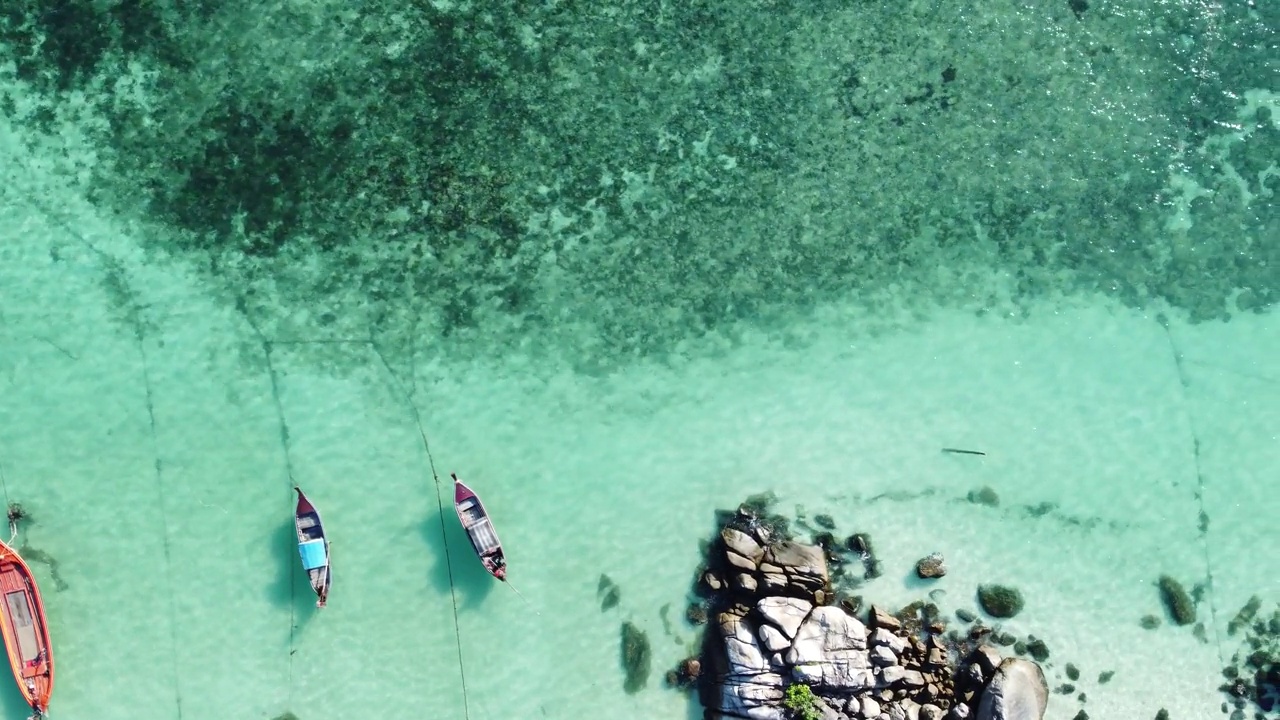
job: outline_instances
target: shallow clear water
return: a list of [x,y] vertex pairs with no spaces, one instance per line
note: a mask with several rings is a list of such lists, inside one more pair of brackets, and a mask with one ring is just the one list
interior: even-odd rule
[[[1067,662],[1082,670],[1074,690],[1052,695],[1049,719],[1219,715],[1221,671],[1242,643],[1226,626],[1252,595],[1279,602],[1280,330],[1278,7],[1171,4],[1137,10],[1109,3],[879,4],[732,2],[572,4],[220,3],[128,9],[22,0],[0,26],[0,468],[6,497],[32,515],[17,541],[42,588],[58,667],[52,717],[110,720],[265,718],[694,718],[702,711],[662,679],[697,643],[683,612],[715,511],[770,490],[790,516],[832,515],[840,533],[871,532],[887,572],[858,590],[870,601],[899,606],[934,592],[945,612],[974,607],[979,582],[1016,584],[1028,605],[1006,628],[1046,640],[1050,685],[1061,687]],[[483,574],[450,507],[450,471],[480,492],[506,546],[514,592]],[[317,613],[292,538],[293,483],[320,508],[331,536],[335,578],[329,606]],[[619,627],[627,620],[648,633],[653,664],[640,692],[624,692]],[[1166,573],[1197,591],[1199,629],[1173,625],[1154,585]],[[931,586],[913,579],[916,559],[943,551],[951,573]],[[0,714],[25,718],[17,688],[2,689]],[[601,574],[621,588],[617,607],[601,609]],[[998,507],[966,499],[984,485],[999,493]]]

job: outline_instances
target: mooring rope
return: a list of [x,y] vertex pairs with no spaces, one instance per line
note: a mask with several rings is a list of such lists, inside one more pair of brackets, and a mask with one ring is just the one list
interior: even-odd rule
[[[4,473],[3,467],[3,463],[0,463],[0,485],[3,489],[7,513],[12,513],[13,505],[7,487],[7,480]],[[11,532],[11,536],[8,543],[11,545],[16,538],[18,533],[18,525],[17,521],[12,514],[8,514]]]
[[[288,493],[290,506],[294,507],[295,494],[293,488],[297,486],[291,457],[289,432],[279,388],[278,376],[272,357],[273,343],[268,340],[250,314],[242,297],[236,299],[236,307],[257,337],[263,352],[271,387],[271,393],[279,426],[281,444],[289,488]],[[287,706],[291,708],[293,699],[293,680],[295,645],[297,624],[296,615],[296,582],[292,571],[289,577],[289,609],[288,698]],[[292,553],[294,540],[291,535],[290,549]]]
[[4,473],[3,463],[0,461],[0,488],[2,486],[7,508],[11,505],[11,501],[8,489],[7,488],[7,480]]
[[[289,505],[293,506],[295,496],[293,489],[297,485],[294,474],[290,448],[288,427],[279,391],[278,378],[272,359],[272,344],[264,339],[262,343],[271,385],[271,390],[280,430],[281,443],[285,462],[287,478],[289,485]],[[290,615],[288,669],[288,707],[292,707],[293,691],[293,661],[295,652],[297,623],[296,614],[296,581],[291,571],[289,581]],[[292,552],[296,539],[291,536],[289,545]]]
[[440,480],[434,462],[421,414],[412,396],[397,375],[375,341],[371,337],[369,341],[370,346],[407,402],[424,446],[433,480],[441,519],[441,530],[449,579],[457,650],[464,703],[464,717],[469,720],[469,703],[466,683],[456,589],[445,527],[445,512]]
[[1222,646],[1222,640],[1218,626],[1218,611],[1214,594],[1214,582],[1212,556],[1208,535],[1208,525],[1210,520],[1205,503],[1205,479],[1201,455],[1201,444],[1194,414],[1187,392],[1191,385],[1183,363],[1184,358],[1175,340],[1167,319],[1162,315],[1158,317],[1163,327],[1171,352],[1176,376],[1179,382],[1182,401],[1187,410],[1187,421],[1193,445],[1194,470],[1197,482],[1195,497],[1198,507],[1200,522],[1200,542],[1204,558],[1208,593],[1206,593],[1216,648],[1220,663],[1225,665],[1225,657]]

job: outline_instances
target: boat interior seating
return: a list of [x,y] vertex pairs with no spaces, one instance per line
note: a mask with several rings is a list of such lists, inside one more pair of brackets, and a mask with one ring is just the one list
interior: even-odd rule
[[499,543],[497,538],[490,523],[486,519],[482,522],[476,523],[469,528],[469,533],[476,548],[481,554],[486,553],[499,547]]

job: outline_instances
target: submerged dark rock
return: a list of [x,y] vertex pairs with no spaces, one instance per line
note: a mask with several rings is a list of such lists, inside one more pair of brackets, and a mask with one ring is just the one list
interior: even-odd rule
[[978,599],[982,610],[992,617],[1004,619],[1015,617],[1023,608],[1024,601],[1020,591],[1012,587],[995,584],[989,584],[978,587]]
[[608,575],[602,573],[598,583],[597,596],[601,603],[601,612],[606,611],[617,606],[620,600],[620,589]]
[[1268,617],[1259,615],[1261,601],[1255,597],[1249,600],[1232,622],[1240,621],[1236,626],[1237,632],[1244,631],[1240,646],[1221,673],[1228,681],[1219,687],[1229,698],[1229,702],[1236,707],[1237,712],[1247,716],[1246,708],[1253,707],[1252,715],[1259,717],[1280,709],[1280,605]]
[[700,603],[695,602],[688,605],[685,615],[688,622],[693,625],[704,625],[708,620],[707,609]]
[[1258,595],[1253,595],[1246,604],[1228,624],[1228,634],[1234,636],[1243,628],[1249,627],[1253,621],[1258,611],[1261,607],[1261,599]]
[[1167,575],[1162,575],[1157,582],[1161,597],[1169,614],[1178,625],[1189,625],[1194,623],[1196,619],[1195,603],[1183,586],[1175,579]]
[[652,651],[646,634],[629,621],[621,625],[621,660],[625,675],[624,690],[629,694],[634,694],[646,686],[650,672]]
[[969,502],[994,507],[999,506],[999,497],[995,490],[987,486],[981,488],[970,492],[967,497]]

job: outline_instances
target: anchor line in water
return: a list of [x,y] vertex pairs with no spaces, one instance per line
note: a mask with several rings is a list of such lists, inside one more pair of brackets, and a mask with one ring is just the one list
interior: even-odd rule
[[[297,486],[291,455],[289,431],[281,397],[278,374],[272,356],[274,343],[267,339],[249,313],[242,297],[238,298],[236,304],[237,308],[245,318],[260,344],[264,357],[271,388],[271,393],[280,431],[280,440],[289,487],[288,494],[291,505],[295,496],[293,488]],[[289,586],[290,602],[288,660],[288,706],[292,706],[293,696],[293,671],[297,623],[296,614],[296,581],[290,572]],[[291,541],[290,552],[294,551]]]
[[415,402],[376,343],[371,337],[369,344],[408,405],[423,444],[435,488],[441,521],[441,533],[445,551],[446,564],[449,580],[456,642],[464,706],[464,717],[469,720],[469,702],[466,682],[456,590],[445,525],[445,513],[440,481],[430,449],[428,438],[420,412]]
[[1172,354],[1176,373],[1181,391],[1183,404],[1187,407],[1187,421],[1193,444],[1194,467],[1197,483],[1195,495],[1198,506],[1200,525],[1200,542],[1204,558],[1208,592],[1206,592],[1214,634],[1215,644],[1220,664],[1225,664],[1225,657],[1222,646],[1222,640],[1218,626],[1213,570],[1212,556],[1208,534],[1209,517],[1205,505],[1205,482],[1200,449],[1201,445],[1195,419],[1187,396],[1188,378],[1183,365],[1182,353],[1177,345],[1167,320],[1161,319]]
[[[141,356],[146,405],[149,421],[154,460],[154,479],[160,513],[164,555],[166,567],[166,581],[168,588],[171,644],[175,659],[178,655],[176,594],[173,586],[170,531],[170,526],[165,501],[168,490],[165,483],[160,451],[154,402],[154,392],[149,363],[140,319],[136,328],[138,349]],[[183,717],[181,681],[175,666],[173,681],[177,714],[179,720]]]
[[[146,348],[146,324],[142,316],[143,305],[128,286],[124,264],[114,255],[99,247],[71,225],[67,218],[41,202],[32,194],[18,190],[19,199],[65,232],[69,237],[92,253],[100,262],[104,282],[109,292],[119,293],[124,299],[124,323],[132,329],[140,357],[154,458],[154,475],[161,515],[169,601],[169,611],[172,651],[177,657],[176,600],[173,587],[169,525],[164,503],[166,491],[160,454],[154,405],[154,395]],[[181,682],[175,666],[173,678],[176,710],[179,720],[183,717]],[[10,502],[6,484],[5,489],[6,502]]]
[[[0,486],[3,490],[7,512],[11,512],[13,507],[7,486],[7,480],[4,473],[3,463],[0,463]],[[10,514],[9,524],[11,532],[11,537],[9,541],[11,543],[16,539],[18,532],[18,522]]]
[[2,486],[7,508],[12,504],[7,486],[7,480],[4,473],[3,463],[0,461],[0,488]]

